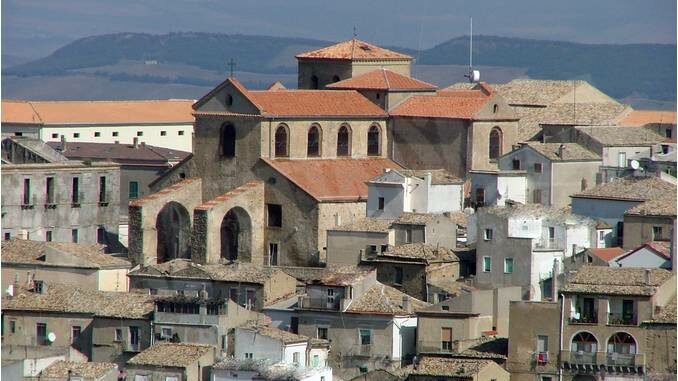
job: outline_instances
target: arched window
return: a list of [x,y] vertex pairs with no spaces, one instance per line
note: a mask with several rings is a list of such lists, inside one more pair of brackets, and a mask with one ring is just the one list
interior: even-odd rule
[[369,129],[367,139],[367,154],[371,156],[376,156],[380,155],[380,129],[378,125],[372,125]]
[[489,143],[489,160],[496,160],[502,153],[502,132],[498,127],[494,127],[490,132]]
[[230,123],[226,123],[222,125],[220,132],[220,152],[222,156],[227,157],[234,157],[235,155],[236,131],[234,125]]
[[281,125],[276,129],[275,136],[275,157],[288,157],[288,133],[286,125]]
[[573,337],[571,347],[571,352],[576,352],[593,353],[597,352],[597,340],[595,336],[588,332],[579,332]]
[[608,341],[607,353],[626,354],[636,354],[636,344],[635,340],[632,336],[627,333],[623,332],[618,332],[613,335]]
[[320,156],[320,151],[321,133],[319,127],[316,125],[312,125],[309,130],[307,136],[307,157],[313,157]]
[[319,80],[317,76],[313,75],[311,77],[311,84],[310,84],[311,89],[318,89],[319,87]]
[[337,156],[349,156],[351,155],[350,151],[351,135],[350,127],[346,125],[342,125],[339,130],[337,136]]

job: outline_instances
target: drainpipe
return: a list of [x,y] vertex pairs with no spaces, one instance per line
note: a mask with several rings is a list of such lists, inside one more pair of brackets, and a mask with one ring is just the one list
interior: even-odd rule
[[558,363],[557,367],[558,377],[559,381],[563,380],[562,370],[560,366],[560,358],[562,353],[563,347],[563,341],[564,319],[564,297],[562,293],[560,293],[560,299],[559,304],[560,302],[561,312],[559,338],[559,352],[557,357]]

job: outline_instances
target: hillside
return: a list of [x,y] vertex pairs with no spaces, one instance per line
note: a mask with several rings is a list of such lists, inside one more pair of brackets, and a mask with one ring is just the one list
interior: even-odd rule
[[[69,87],[76,93],[61,92],[63,99],[87,98],[87,94],[75,90],[85,89],[91,84],[105,85],[119,83],[133,84],[143,91],[136,96],[144,98],[167,92],[150,90],[155,86],[170,89],[171,96],[182,97],[181,89],[194,88],[186,97],[218,83],[228,72],[228,60],[235,59],[236,70],[247,86],[261,88],[279,76],[289,86],[295,86],[296,61],[293,56],[300,52],[324,46],[332,42],[311,39],[203,33],[176,33],[161,35],[134,33],[121,33],[88,37],[70,43],[44,58],[3,69],[3,79],[11,86],[3,86],[3,97],[29,97],[45,93],[44,89],[33,89],[32,86],[63,82],[63,77],[76,78],[82,85]],[[590,44],[484,36],[475,36],[474,41],[474,63],[483,69],[482,78],[492,82],[504,82],[516,77],[529,77],[541,79],[585,79],[617,99],[633,99],[641,102],[653,101],[657,104],[674,103],[676,95],[676,46],[655,44],[612,45]],[[413,74],[443,86],[463,79],[460,73],[468,61],[468,37],[458,37],[420,52],[394,47],[389,48],[419,57]],[[128,95],[114,92],[123,87],[115,85],[110,93],[103,88],[96,91],[118,99]]]

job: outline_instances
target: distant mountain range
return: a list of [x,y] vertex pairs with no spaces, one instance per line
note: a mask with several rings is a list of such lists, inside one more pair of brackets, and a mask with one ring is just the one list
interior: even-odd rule
[[[3,86],[3,97],[30,97],[32,89],[22,87],[22,83],[32,87],[43,81],[29,81],[30,77],[40,77],[44,79],[70,77],[82,80],[95,78],[99,81],[139,83],[156,85],[171,85],[178,89],[193,85],[196,90],[213,86],[228,73],[228,61],[234,59],[239,77],[243,72],[248,86],[260,87],[277,75],[294,87],[293,75],[296,71],[295,54],[328,45],[333,42],[312,39],[202,33],[176,33],[161,35],[130,33],[121,33],[88,37],[77,40],[40,59],[3,68],[3,82],[10,80],[10,86]],[[489,36],[474,36],[474,64],[502,69],[503,77],[494,79],[507,81],[513,78],[505,73],[539,79],[585,79],[617,99],[630,98],[675,103],[676,93],[676,46],[664,44],[636,44],[620,45],[586,44]],[[445,72],[434,68],[443,65],[463,66],[468,64],[468,37],[457,37],[420,52],[398,47],[387,47],[416,57],[423,77],[442,86],[462,79],[433,74]],[[65,99],[86,97],[86,94],[64,94]],[[256,73],[260,73],[265,80],[258,81]],[[39,90],[35,89],[37,98],[41,96]],[[143,98],[152,94],[137,94]],[[195,96],[192,92],[183,97]],[[415,74],[421,73],[415,68]]]

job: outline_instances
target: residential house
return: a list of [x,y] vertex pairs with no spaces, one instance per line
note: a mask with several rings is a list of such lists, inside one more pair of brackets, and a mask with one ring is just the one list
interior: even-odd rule
[[639,204],[629,209],[624,213],[623,222],[624,249],[630,249],[636,247],[648,241],[667,241],[671,240],[675,233],[673,227],[676,220],[676,191],[667,192],[659,197]]
[[517,137],[517,123],[519,118],[507,103],[503,97],[486,84],[482,83],[472,89],[447,89],[439,91],[434,95],[413,95],[391,109],[389,126],[392,136],[389,149],[394,160],[410,169],[444,168],[453,176],[463,178],[469,170],[487,170],[496,168],[496,160],[514,144],[518,142]]
[[563,262],[563,272],[568,273],[588,264],[594,266],[615,266],[615,259],[626,252],[620,247],[610,247],[608,248],[588,248],[580,252],[574,254]]
[[209,371],[216,359],[215,348],[209,345],[198,344],[158,342],[129,360],[125,369],[127,381],[177,380],[194,381],[205,381],[209,379]]
[[444,247],[438,247],[421,242],[417,243],[388,246],[385,251],[376,253],[369,253],[364,256],[362,263],[375,267],[377,272],[377,280],[382,283],[395,288],[411,296],[420,300],[430,301],[428,291],[430,281],[440,283],[447,281],[456,281],[459,277],[459,260],[451,249]]
[[[602,184],[571,196],[572,200],[572,212],[579,215],[590,217],[603,222],[612,227],[612,231],[605,236],[605,246],[616,246],[629,247],[624,244],[624,216],[627,211],[638,205],[651,200],[664,200],[671,197],[676,198],[676,185],[654,177],[629,177],[622,179],[616,179],[606,184]],[[644,243],[643,239],[638,241],[639,229],[632,235],[635,246]],[[637,228],[643,225],[638,225]]]
[[380,219],[365,217],[350,223],[343,223],[340,221],[333,227],[327,230],[327,263],[330,265],[355,265],[359,264],[363,256],[367,253],[383,252],[393,240],[393,233],[391,229],[391,220]]
[[403,212],[430,213],[458,212],[462,210],[464,201],[463,186],[463,180],[453,177],[444,170],[399,170],[387,168],[384,172],[368,181],[367,217],[391,219],[398,218]]
[[40,372],[39,379],[47,381],[70,381],[74,380],[91,381],[117,381],[119,374],[118,366],[113,363],[89,362],[74,362],[61,360],[52,364]]
[[2,139],[2,225],[3,239],[7,240],[13,237],[44,241],[67,242],[92,244],[96,243],[107,244],[109,251],[118,252],[124,250],[118,241],[120,168],[118,164],[110,162],[97,162],[87,163],[69,160],[46,144],[36,139],[16,137]]
[[153,311],[152,297],[144,294],[101,291],[79,288],[72,285],[53,283],[36,283],[30,287],[15,287],[12,293],[3,297],[3,347],[29,346],[72,347],[96,362],[114,362],[121,365],[128,354],[142,350],[150,345],[150,316]]
[[644,127],[650,129],[659,134],[665,137],[672,142],[676,143],[676,112],[669,110],[633,110],[616,122],[620,125],[629,126]]
[[443,355],[426,354],[418,357],[416,362],[406,370],[409,374],[406,381],[460,381],[464,380],[473,381],[508,381],[510,378],[510,373],[493,361],[485,359],[465,359],[448,357]]
[[63,283],[94,290],[107,291],[128,291],[128,283],[127,274],[131,266],[127,260],[104,253],[104,247],[100,245],[92,245],[69,243],[30,241],[13,238],[2,242],[2,289],[6,290],[12,284],[22,285],[32,282]]
[[151,294],[164,295],[176,295],[190,297],[198,297],[203,290],[212,298],[233,300],[240,305],[258,311],[267,305],[289,297],[295,293],[296,285],[296,280],[278,268],[263,267],[245,263],[216,264],[202,265],[182,259],[177,259],[161,264],[144,266],[129,272],[130,290],[143,290]]
[[230,358],[226,358],[212,366],[212,381],[239,381],[243,380],[248,381],[280,381],[284,380],[295,381],[332,381],[332,368],[300,368],[293,365],[282,363],[273,364],[271,361]]
[[45,142],[58,142],[64,137],[70,141],[90,143],[111,143],[132,144],[134,138],[150,142],[157,146],[175,150],[192,152],[193,120],[191,105],[194,100],[136,100],[114,101],[36,101],[2,100],[2,136],[23,136],[41,140]]
[[87,357],[72,347],[59,346],[29,345],[2,345],[2,377],[11,380],[32,379],[36,379],[39,375],[41,371],[57,361],[70,361],[80,363],[87,362]]
[[626,268],[655,268],[672,269],[672,263],[670,243],[666,241],[649,241],[614,259],[614,265]]
[[298,62],[298,89],[322,89],[331,84],[352,78],[364,79],[360,75],[380,69],[386,69],[395,74],[409,77],[413,57],[376,46],[367,42],[355,38],[315,50],[300,53],[295,56]]
[[520,203],[532,203],[561,208],[570,204],[570,195],[596,185],[596,176],[602,163],[600,156],[575,143],[550,143],[528,142],[519,144],[517,148],[498,158],[498,171],[472,171],[472,203],[478,207],[488,205],[505,205],[508,200]]
[[595,247],[596,221],[573,213],[568,210],[560,210],[535,204],[500,207],[497,206],[479,209],[473,217],[475,222],[469,224],[469,241],[476,243],[477,264],[475,286],[481,288],[494,288],[508,286],[521,286],[526,299],[537,301],[550,294],[550,287],[544,287],[541,281],[552,276],[555,261],[560,264],[564,259],[577,252],[578,248]]

